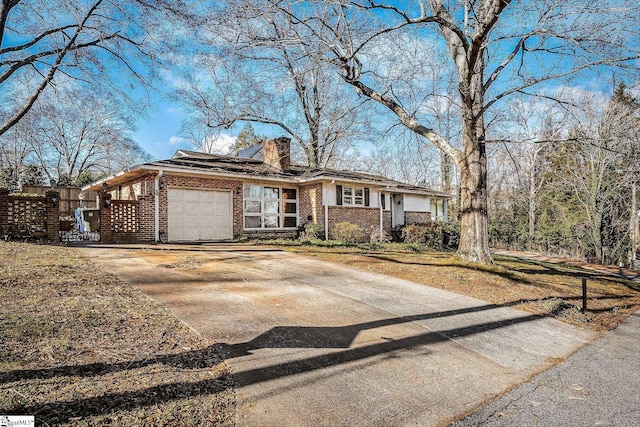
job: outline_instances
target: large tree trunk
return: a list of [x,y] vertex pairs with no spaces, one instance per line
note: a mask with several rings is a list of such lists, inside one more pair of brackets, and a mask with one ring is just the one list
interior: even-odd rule
[[[484,69],[483,47],[474,53],[464,52],[454,46],[453,52],[460,75],[461,81],[459,88],[462,104],[463,149],[458,161],[460,172],[461,200],[461,232],[458,256],[469,261],[486,264],[494,264],[489,249],[488,222],[487,163],[485,142],[485,132],[483,112],[484,98],[483,73]],[[470,58],[468,55],[477,55]]]
[[458,255],[462,258],[469,261],[488,264],[493,263],[489,248],[488,234],[487,193],[487,162],[484,144],[480,143],[477,133],[478,124],[473,120],[465,121],[464,134],[464,144],[465,148],[459,160],[461,195],[461,231]]

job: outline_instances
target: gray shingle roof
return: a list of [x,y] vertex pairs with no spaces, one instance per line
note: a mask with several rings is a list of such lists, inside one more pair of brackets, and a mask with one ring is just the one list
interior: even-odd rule
[[[116,175],[119,181],[125,181],[129,175],[141,174],[143,170],[168,168],[182,170],[186,173],[198,171],[214,174],[235,175],[268,179],[287,180],[293,183],[300,183],[311,182],[326,179],[346,183],[352,182],[381,187],[393,191],[423,194],[451,198],[451,195],[443,192],[432,190],[426,187],[407,184],[378,175],[363,172],[339,170],[324,168],[312,168],[293,164],[289,170],[283,171],[264,163],[260,159],[226,155],[210,154],[186,150],[178,150],[172,158],[143,164],[127,172]],[[112,181],[112,177],[85,187],[89,189],[103,181]]]
[[[363,172],[340,170],[325,168],[311,168],[292,164],[291,170],[281,171],[257,159],[245,157],[209,154],[184,150],[179,150],[172,159],[155,162],[156,165],[171,166],[178,166],[229,173],[236,173],[263,177],[284,178],[296,178],[300,181],[309,181],[315,179],[331,179],[339,181],[365,182],[371,184],[377,184],[383,187],[387,187],[391,190],[398,190],[411,191],[447,197],[452,195],[443,192],[432,190],[426,187],[407,184],[378,175]],[[245,156],[258,151],[250,150],[256,148],[261,149],[261,145],[246,148]]]

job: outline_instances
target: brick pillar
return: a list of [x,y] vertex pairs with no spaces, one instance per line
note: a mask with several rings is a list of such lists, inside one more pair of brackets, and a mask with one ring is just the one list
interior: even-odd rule
[[50,190],[45,193],[45,201],[46,223],[47,237],[52,241],[57,242],[60,238],[59,234],[60,224],[59,212],[60,200],[60,193],[56,191]]
[[100,215],[100,241],[106,243],[112,243],[113,239],[111,227],[111,195],[105,191],[101,191],[98,196],[98,204]]
[[0,237],[1,237],[7,234],[9,229],[8,224],[9,195],[9,190],[5,188],[0,188]]

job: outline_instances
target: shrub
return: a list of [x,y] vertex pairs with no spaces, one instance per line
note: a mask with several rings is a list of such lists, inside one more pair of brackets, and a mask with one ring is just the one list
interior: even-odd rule
[[391,239],[388,233],[386,233],[383,229],[382,236],[381,236],[380,232],[380,227],[372,227],[370,231],[369,242],[369,243],[374,244],[390,242],[392,240]]
[[444,251],[452,251],[457,249],[459,242],[459,237],[460,233],[459,224],[454,222],[430,222],[421,224],[409,224],[402,227],[400,231],[401,240],[405,243],[414,244],[419,244],[433,250]]
[[304,241],[317,240],[319,236],[320,226],[316,223],[308,222],[302,226],[299,235],[299,240]]
[[352,243],[361,242],[365,240],[365,234],[363,229],[358,225],[346,221],[335,224],[335,225],[332,231],[333,239],[343,242],[348,243]]

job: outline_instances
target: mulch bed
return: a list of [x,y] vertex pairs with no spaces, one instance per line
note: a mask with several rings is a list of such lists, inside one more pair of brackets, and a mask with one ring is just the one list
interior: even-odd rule
[[0,245],[0,414],[36,415],[37,425],[102,426],[171,426],[234,425],[236,398],[230,374],[212,344],[177,320],[171,313],[116,277],[101,271],[78,255],[73,248],[9,242]]

